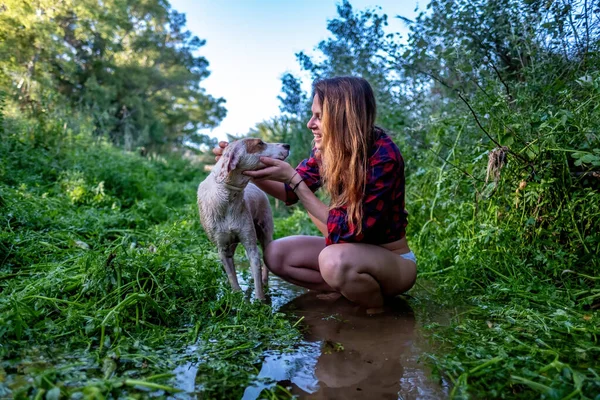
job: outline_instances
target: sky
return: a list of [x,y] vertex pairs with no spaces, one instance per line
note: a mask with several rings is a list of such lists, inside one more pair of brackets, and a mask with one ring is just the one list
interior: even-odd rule
[[[341,0],[171,0],[172,8],[187,15],[187,28],[194,34],[207,42],[197,53],[209,61],[210,76],[200,83],[207,93],[215,97],[222,97],[226,99],[227,116],[217,128],[202,132],[222,140],[226,139],[226,134],[245,134],[258,123],[279,114],[279,101],[277,97],[281,91],[281,76],[288,71],[301,76],[301,71],[295,57],[295,53],[303,51],[310,55],[318,43],[329,36],[327,21],[337,16],[336,6]],[[423,10],[428,2],[420,0],[350,0],[354,10],[381,7],[381,12],[388,15],[388,32],[400,32],[405,38],[408,31],[404,23],[394,16],[399,15],[412,19],[416,16],[415,9]],[[305,84],[311,87],[307,78]]]

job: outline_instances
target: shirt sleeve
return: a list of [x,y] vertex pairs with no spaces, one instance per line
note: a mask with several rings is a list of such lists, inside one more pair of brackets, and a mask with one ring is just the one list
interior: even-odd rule
[[326,245],[342,243],[362,242],[365,236],[379,236],[377,235],[370,235],[370,231],[383,219],[387,218],[388,211],[393,200],[395,182],[398,177],[399,164],[396,160],[390,158],[378,162],[377,165],[373,166],[365,188],[365,196],[363,202],[363,212],[362,229],[361,233],[357,234],[357,226],[348,222],[346,206],[331,209],[328,216],[327,225],[328,234],[326,238]]
[[[315,149],[313,148],[309,157],[301,162],[296,168],[296,170],[304,182],[310,189],[313,193],[320,188],[322,184],[319,169],[319,162],[315,153]],[[285,201],[288,206],[296,203],[299,199],[298,197],[289,185],[285,182],[286,201]]]

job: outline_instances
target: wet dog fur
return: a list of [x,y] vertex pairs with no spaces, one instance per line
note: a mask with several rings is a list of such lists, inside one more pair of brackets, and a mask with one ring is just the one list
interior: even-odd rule
[[277,143],[266,143],[259,139],[247,138],[230,143],[225,149],[222,156],[205,180],[198,186],[197,199],[201,224],[210,240],[216,245],[224,269],[233,290],[240,290],[233,259],[236,247],[240,243],[244,246],[249,261],[254,282],[256,299],[265,300],[264,287],[267,283],[268,269],[264,266],[258,249],[257,242],[262,246],[263,254],[273,235],[273,221],[270,205],[266,194],[250,182],[250,178],[241,172],[247,170],[255,170],[266,167],[260,161],[261,156],[284,160],[289,154],[289,145]]

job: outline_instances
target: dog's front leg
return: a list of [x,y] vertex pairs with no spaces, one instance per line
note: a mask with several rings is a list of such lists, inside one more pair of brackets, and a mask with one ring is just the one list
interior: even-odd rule
[[263,285],[261,273],[261,267],[262,265],[261,258],[256,241],[256,235],[248,235],[254,238],[249,238],[243,239],[242,243],[246,251],[247,258],[249,259],[255,288],[255,294],[258,299],[262,301],[266,300]]
[[226,249],[219,249],[219,255],[224,268],[233,291],[240,291],[241,289],[239,285],[234,265],[233,260],[233,256],[227,247]]

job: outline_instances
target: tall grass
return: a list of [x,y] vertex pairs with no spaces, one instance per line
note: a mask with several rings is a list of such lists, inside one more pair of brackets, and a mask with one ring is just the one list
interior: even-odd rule
[[176,392],[171,373],[177,364],[199,362],[198,389],[211,398],[238,398],[256,370],[254,365],[263,350],[288,346],[298,333],[281,314],[273,314],[268,305],[250,302],[240,293],[232,293],[222,272],[217,254],[199,226],[195,201],[196,186],[204,176],[199,167],[169,156],[148,159],[116,149],[105,143],[93,141],[85,132],[73,132],[67,122],[49,119],[43,123],[6,118],[0,144],[0,357],[1,396],[47,398],[87,396],[96,397],[133,395],[150,391],[158,395]]
[[[600,257],[600,180],[598,175],[600,140],[597,128],[600,124],[600,77],[594,64],[571,65],[547,58],[530,69],[523,69],[522,81],[505,83],[497,79],[482,79],[476,92],[468,96],[467,104],[455,97],[431,112],[429,121],[415,128],[408,128],[404,148],[409,170],[407,178],[407,204],[411,213],[408,236],[419,258],[420,277],[435,280],[440,301],[453,302],[460,298],[469,309],[455,320],[452,327],[433,329],[432,337],[446,344],[451,355],[445,358],[430,355],[434,365],[454,383],[453,395],[458,398],[595,398],[600,393],[599,360]],[[492,144],[486,133],[499,144]],[[576,79],[583,74],[587,80]]]

